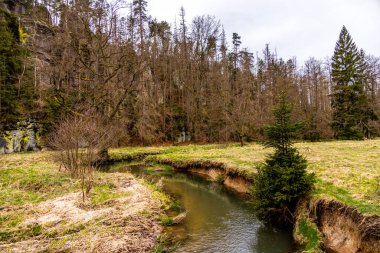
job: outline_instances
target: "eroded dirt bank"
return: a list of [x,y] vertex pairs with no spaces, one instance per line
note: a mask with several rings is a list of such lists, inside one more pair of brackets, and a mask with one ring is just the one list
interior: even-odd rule
[[205,177],[213,181],[217,181],[224,184],[228,188],[233,190],[239,193],[248,194],[250,193],[250,187],[253,182],[252,176],[235,169],[226,168],[224,164],[215,162],[205,161],[195,161],[175,162],[170,160],[164,159],[154,160],[154,162],[161,164],[168,165],[172,166],[175,170],[185,171],[200,175]]
[[323,244],[326,252],[351,253],[361,252],[362,253],[376,253],[380,252],[380,217],[377,215],[364,215],[362,214],[354,208],[346,206],[341,203],[334,200],[320,199],[309,205],[309,211],[313,211],[312,216],[323,236]]
[[[130,175],[124,173],[120,174],[116,173],[112,175],[114,191],[120,196],[98,206],[85,206],[81,201],[81,192],[72,193],[34,205],[28,205],[17,208],[17,214],[22,218],[22,222],[14,228],[7,231],[2,231],[3,240],[0,244],[0,252],[62,252],[150,252],[154,246],[161,232],[161,228],[159,224],[160,206],[157,200],[153,199],[151,190],[143,185]],[[1,210],[1,217],[11,216],[15,211],[12,207]]]

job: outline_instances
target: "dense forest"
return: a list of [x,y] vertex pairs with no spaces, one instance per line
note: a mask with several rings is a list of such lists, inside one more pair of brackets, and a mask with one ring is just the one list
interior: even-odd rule
[[3,0],[0,11],[0,131],[11,129],[18,122],[25,120],[40,122],[46,135],[67,115],[99,115],[107,122],[119,127],[119,145],[134,143],[143,144],[184,141],[207,142],[247,141],[263,139],[263,127],[272,121],[271,112],[280,95],[285,93],[293,108],[293,119],[304,123],[298,139],[314,140],[335,138],[346,139],[359,139],[379,136],[380,126],[377,120],[380,113],[380,58],[369,55],[357,48],[347,29],[343,27],[335,48],[334,57],[322,60],[311,58],[301,65],[296,58],[284,59],[279,56],[267,45],[253,51],[242,47],[243,34],[227,34],[217,17],[203,14],[188,21],[185,9],[181,8],[176,22],[158,20],[148,14],[146,0],[120,1],[92,0],[24,0],[11,1]]

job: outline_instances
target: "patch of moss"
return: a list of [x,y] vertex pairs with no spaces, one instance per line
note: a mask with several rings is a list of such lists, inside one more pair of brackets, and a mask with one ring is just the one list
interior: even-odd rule
[[296,228],[296,233],[301,242],[303,247],[302,250],[303,253],[322,253],[322,250],[320,249],[321,241],[321,234],[315,224],[308,219],[304,217],[302,217],[298,222]]
[[160,221],[161,225],[165,226],[169,226],[173,225],[173,218],[168,216],[162,216],[161,218],[160,216]]
[[6,144],[6,149],[9,150],[13,150],[13,146],[12,137],[10,131],[5,131],[5,133],[3,135],[3,139],[5,140]]
[[38,130],[36,133],[36,141],[37,147],[41,147],[41,138],[40,133]]

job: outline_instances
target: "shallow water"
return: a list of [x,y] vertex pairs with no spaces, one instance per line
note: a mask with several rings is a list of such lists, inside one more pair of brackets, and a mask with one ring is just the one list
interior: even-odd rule
[[[184,224],[175,226],[168,229],[175,235],[185,239],[179,248],[174,252],[228,253],[249,253],[253,252],[258,253],[286,253],[291,252],[293,248],[291,234],[289,231],[282,231],[271,228],[265,226],[257,220],[253,212],[242,197],[231,192],[221,185],[216,183],[210,182],[199,177],[190,174],[176,173],[171,173],[166,170],[156,172],[139,167],[124,167],[137,176],[143,177],[149,180],[157,181],[160,180],[164,189],[167,193],[175,195],[179,199],[182,208],[186,209],[187,215]],[[119,165],[118,172],[123,167]]]

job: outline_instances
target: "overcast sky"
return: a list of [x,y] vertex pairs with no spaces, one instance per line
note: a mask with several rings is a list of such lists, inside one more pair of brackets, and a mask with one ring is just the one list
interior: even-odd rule
[[261,53],[266,43],[270,43],[271,48],[276,50],[279,56],[287,59],[296,56],[300,64],[311,56],[322,59],[333,54],[335,44],[342,26],[345,25],[359,48],[363,48],[368,53],[380,57],[380,0],[250,0],[148,0],[148,9],[150,16],[173,23],[178,16],[181,5],[185,8],[187,21],[189,25],[194,16],[209,14],[214,16],[221,21],[226,31],[230,45],[233,32],[237,32],[242,38],[242,47],[247,47],[251,51]]

